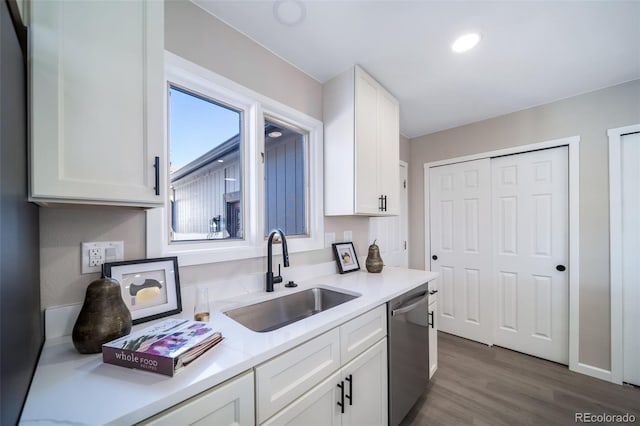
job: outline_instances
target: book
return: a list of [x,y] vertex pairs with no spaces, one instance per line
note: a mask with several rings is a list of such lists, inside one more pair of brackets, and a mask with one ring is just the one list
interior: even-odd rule
[[154,325],[109,342],[102,345],[103,362],[120,366],[149,371],[173,377],[175,373],[221,341],[223,337],[220,332],[215,331],[208,323],[186,319],[167,319]]

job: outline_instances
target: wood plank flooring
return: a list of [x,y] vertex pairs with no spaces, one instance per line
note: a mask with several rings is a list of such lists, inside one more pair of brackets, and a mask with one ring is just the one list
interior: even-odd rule
[[[640,425],[640,389],[629,386],[620,386],[571,371],[565,366],[498,347],[492,347],[440,332],[438,338],[439,366],[427,390],[403,421],[402,426],[417,425],[576,425],[575,413],[619,415],[629,414],[635,416],[635,422],[626,424]],[[599,422],[598,424],[617,424],[614,422]]]

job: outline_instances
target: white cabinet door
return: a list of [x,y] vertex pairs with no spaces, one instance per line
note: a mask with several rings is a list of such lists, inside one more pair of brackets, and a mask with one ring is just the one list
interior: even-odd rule
[[226,382],[212,389],[194,397],[151,418],[140,423],[141,425],[166,426],[182,425],[213,426],[235,425],[240,426],[250,426],[255,424],[254,409],[254,389],[253,372],[251,371],[239,377]]
[[323,87],[323,111],[325,122],[325,215],[355,215],[386,216],[399,214],[399,193],[396,184],[398,180],[399,144],[399,106],[397,100],[361,68],[357,66],[326,83]]
[[31,2],[30,48],[30,89],[31,127],[30,146],[31,164],[30,199],[37,202],[61,202],[142,206],[156,206],[162,204],[165,194],[156,195],[156,176],[163,182],[162,171],[155,168],[156,157],[162,158],[164,154],[163,119],[163,58],[164,8],[162,2],[138,0],[122,1],[72,1],[53,0]]
[[341,421],[340,410],[337,405],[339,394],[339,390],[337,386],[340,381],[340,373],[336,372],[327,379],[318,385],[264,423],[265,426],[285,425],[314,426],[341,426]]
[[378,138],[379,126],[375,124],[378,122],[378,85],[371,77],[356,67],[355,74],[355,209],[357,213],[368,214],[378,214],[379,210],[378,198],[380,194],[378,186]]
[[492,159],[493,237],[494,245],[493,250],[494,280],[496,284],[495,306],[496,310],[495,344],[563,364],[568,364],[568,311],[569,307],[568,272],[564,268],[568,261],[568,147],[548,149]]
[[440,274],[435,283],[439,289],[440,329],[446,332],[488,344],[492,342],[492,324],[493,318],[491,252],[491,190],[490,159],[478,160],[431,168],[429,177],[430,199],[430,224],[431,256],[430,269]]
[[400,212],[400,193],[397,183],[399,179],[399,171],[398,167],[399,159],[399,110],[398,101],[382,88],[379,89],[377,102],[378,108],[378,153],[377,164],[378,176],[377,185],[379,194],[384,197],[383,203],[384,207],[383,215],[398,215]]
[[435,300],[429,304],[430,327],[429,330],[429,377],[431,378],[437,369],[438,365],[438,333],[437,335],[438,327],[437,328],[438,320],[438,302],[439,301]]
[[381,425],[386,425],[388,421],[387,376],[387,342],[386,337],[342,368],[342,378],[344,385],[345,398],[344,402],[345,406],[342,421],[342,426],[355,426],[366,425],[370,426]]

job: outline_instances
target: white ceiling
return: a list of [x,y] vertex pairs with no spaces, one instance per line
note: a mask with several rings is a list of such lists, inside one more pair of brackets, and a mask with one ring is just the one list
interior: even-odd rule
[[[401,108],[401,133],[410,138],[500,115],[640,78],[640,1],[476,1],[302,0],[236,0],[230,1],[192,0],[200,6],[322,83],[358,63],[399,99]],[[464,54],[454,54],[450,47],[455,37],[469,31],[481,32],[482,40],[476,48]],[[292,25],[284,23],[297,8],[305,13],[301,22]],[[277,8],[282,12],[278,20]]]

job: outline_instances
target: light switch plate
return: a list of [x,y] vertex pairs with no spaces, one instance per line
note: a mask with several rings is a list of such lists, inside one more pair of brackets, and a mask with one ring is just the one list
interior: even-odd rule
[[347,230],[343,232],[343,241],[347,242],[351,242],[353,240],[352,231],[348,230]]
[[103,264],[105,263],[123,260],[123,241],[109,241],[105,242],[82,242],[81,255],[82,274],[100,272]]

